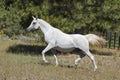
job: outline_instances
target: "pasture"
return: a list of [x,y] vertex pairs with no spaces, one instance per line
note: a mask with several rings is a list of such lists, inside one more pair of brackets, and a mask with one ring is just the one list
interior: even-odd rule
[[42,60],[41,53],[41,52],[45,47],[40,44],[36,43],[23,42],[19,41],[0,41],[0,80],[120,80],[120,52],[119,50],[115,50],[102,48],[91,48],[92,53],[94,53],[94,54],[98,68],[96,72],[93,71],[93,66],[91,62],[87,56],[80,61],[77,69],[74,68],[74,60],[76,59],[77,55],[71,54],[58,54],[58,57],[60,65],[57,67],[55,67],[54,57],[48,53],[52,53],[49,51],[46,56],[47,60],[51,63],[47,64],[44,64]]

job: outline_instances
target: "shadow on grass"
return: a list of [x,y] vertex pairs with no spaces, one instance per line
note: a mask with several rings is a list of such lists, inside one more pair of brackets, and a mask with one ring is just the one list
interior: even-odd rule
[[[17,44],[19,45],[14,45],[9,47],[7,51],[7,53],[19,54],[30,55],[41,55],[42,50],[45,49],[46,46],[33,45],[29,45]],[[51,51],[49,51],[45,54],[49,55],[52,55]]]
[[[18,45],[13,45],[9,47],[7,51],[8,53],[19,54],[32,55],[41,55],[42,50],[45,49],[46,46],[39,45],[35,45],[21,44],[16,44]],[[103,49],[103,47],[101,50],[101,47],[98,51],[98,49],[91,49],[90,51],[94,54],[99,55],[103,55],[108,56],[115,55],[115,52],[111,51],[107,49]],[[52,52],[50,51],[49,50],[46,54],[46,55],[50,55],[51,56],[52,55],[53,56]],[[73,54],[75,54],[74,51]],[[82,53],[81,51],[80,53]],[[76,50],[77,50],[77,49],[76,48]]]

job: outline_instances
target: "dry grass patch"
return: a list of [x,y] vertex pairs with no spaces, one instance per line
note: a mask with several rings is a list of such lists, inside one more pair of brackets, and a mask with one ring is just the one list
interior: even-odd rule
[[[92,49],[92,53],[97,53],[99,52],[99,54],[101,53],[101,55],[98,55],[95,54],[95,58],[98,66],[98,68],[96,72],[93,71],[93,66],[88,57],[83,58],[80,62],[77,69],[74,68],[74,61],[78,56],[73,54],[65,55],[58,55],[58,57],[60,65],[57,67],[55,67],[54,57],[50,55],[47,55],[46,57],[50,63],[51,64],[45,64],[42,62],[42,58],[41,55],[25,54],[24,50],[23,50],[18,53],[6,52],[7,51],[9,47],[22,44],[27,45],[26,43],[16,42],[1,42],[0,45],[0,80],[120,80],[120,57],[115,55],[107,55],[109,56],[102,55],[104,49],[97,49],[94,52]],[[34,44],[30,44],[28,45],[32,45]],[[111,50],[113,53],[115,52]],[[115,54],[119,54],[119,51],[118,53]],[[3,47],[1,46],[2,44],[3,46]],[[100,51],[98,50],[102,50]],[[34,51],[33,52],[34,54]]]
[[111,56],[111,55],[115,56],[119,56],[120,58],[120,50],[116,49],[112,49],[104,48],[92,47],[91,50],[93,54],[102,55]]

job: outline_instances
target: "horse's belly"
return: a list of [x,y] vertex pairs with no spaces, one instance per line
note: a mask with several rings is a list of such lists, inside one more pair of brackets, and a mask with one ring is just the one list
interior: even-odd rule
[[55,47],[55,50],[62,52],[70,52],[74,50],[76,48],[65,48]]
[[70,49],[74,47],[75,47],[74,44],[73,40],[70,38],[71,39],[67,38],[61,38],[63,39],[58,39],[56,42],[56,46],[61,48],[62,49]]

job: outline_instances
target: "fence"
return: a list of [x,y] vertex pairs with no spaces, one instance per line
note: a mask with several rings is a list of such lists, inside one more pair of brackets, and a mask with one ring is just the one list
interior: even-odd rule
[[120,32],[115,32],[109,31],[105,33],[105,39],[107,40],[106,47],[109,48],[120,49]]

